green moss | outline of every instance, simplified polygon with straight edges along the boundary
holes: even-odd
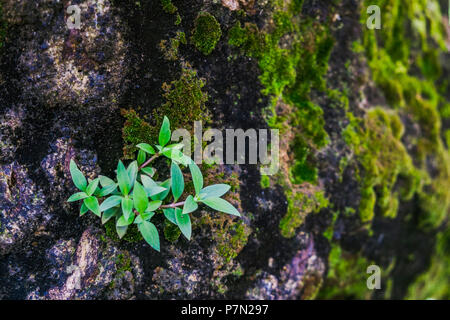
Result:
[[[450,229],[448,228],[443,232],[439,233],[437,236],[436,253],[432,259],[428,270],[417,278],[415,282],[409,287],[408,293],[406,299],[439,299],[446,300],[450,299],[450,288],[447,281],[444,279],[450,279]]]
[[[323,285],[317,297],[319,299],[369,299],[371,295],[372,291],[367,288],[366,283],[368,275],[366,272],[368,266],[372,264],[359,254],[352,254],[345,251],[337,244],[333,244],[329,256],[329,268],[327,276]]]
[[[132,109],[128,110],[122,109],[121,112],[122,116],[126,119],[124,126],[122,130],[122,136],[124,143],[124,156],[130,159],[134,158],[134,154],[137,150],[136,145],[143,142],[148,143],[153,143],[154,134],[157,129],[151,126],[146,122],[140,118],[136,111]]]
[[[200,12],[197,17],[195,21],[195,25],[192,36],[191,41],[196,47],[197,49],[205,55],[209,55],[214,49],[222,34],[221,29],[219,24],[214,16],[207,12]]]
[[[263,189],[271,187],[270,186],[270,179],[267,175],[263,175],[261,176],[261,180],[260,182],[261,186]]]
[[[286,193],[288,204],[288,209],[286,215],[281,220],[279,225],[282,236],[287,238],[291,238],[295,236],[296,229],[301,225],[308,214],[317,212],[328,206],[328,201],[321,190],[309,195],[307,191],[303,190],[304,192],[285,191]]]
[[[404,129],[402,123],[395,112],[389,112],[380,108],[376,108],[367,112],[364,120],[356,119],[349,113],[350,123],[343,133],[344,140],[354,151],[364,171],[361,180],[361,199],[359,208],[361,220],[366,223],[373,219],[376,204],[384,216],[395,217],[399,197],[403,200],[408,200],[420,187],[421,174],[414,166],[411,158],[401,141]],[[394,188],[401,179],[402,183],[400,188]]]
[[[170,242],[176,242],[180,236],[181,234],[181,232],[178,226],[174,224],[167,220],[165,220],[164,233],[165,238]]]
[[[177,80],[175,80],[168,84],[164,82],[163,87],[163,96],[167,102],[153,112],[153,118],[158,126],[165,115],[171,120],[172,128],[184,128],[190,131],[192,130],[194,121],[202,120],[207,122],[208,118],[207,110],[205,104],[208,99],[208,94],[202,90],[205,85],[205,81],[198,77],[196,70],[192,68],[189,64],[185,64],[182,68],[181,77]]]
[[[365,51],[374,81],[383,92],[390,106],[397,110],[399,115],[405,114],[418,124],[420,131],[419,135],[413,139],[412,155],[416,171],[420,172],[423,188],[410,188],[408,196],[412,196],[416,192],[422,212],[420,216],[421,222],[424,226],[437,226],[444,220],[450,205],[450,168],[449,155],[442,140],[441,116],[445,113],[445,107],[448,103],[441,94],[449,90],[448,83],[444,83],[438,90],[436,83],[442,73],[439,58],[439,54],[446,51],[445,42],[446,33],[443,27],[438,1],[423,1],[377,0],[379,1],[365,1],[365,5],[377,4],[385,14],[381,31],[364,29],[362,45]],[[381,203],[386,214],[393,216],[399,204],[399,197],[390,197],[392,178],[396,176],[397,166],[389,166],[383,171],[387,174],[377,179],[385,180],[377,192],[381,198]],[[428,166],[431,160],[436,168],[432,178]],[[367,17],[363,5],[361,19],[364,24]],[[406,178],[408,184],[414,184],[414,178],[410,176]],[[392,153],[385,148],[381,152],[387,156]],[[369,176],[377,173],[369,170]],[[391,126],[394,135],[395,128]]]
[[[164,83],[162,88],[164,92],[163,96],[166,102],[158,108],[155,108],[152,113],[152,126],[144,120],[133,109],[120,111],[126,120],[122,132],[124,143],[124,156],[131,159],[137,149],[135,146],[142,142],[153,144],[158,139],[159,129],[165,115],[170,119],[172,129],[183,128],[192,132],[194,121],[200,120],[208,122],[209,118],[205,104],[208,99],[208,94],[202,90],[205,85],[204,80],[199,78],[196,71],[188,64],[183,64],[180,78],[171,82],[170,84]]]
[[[171,0],[161,0],[161,4],[164,11],[169,14],[175,14],[178,10],[178,8],[174,5],[173,4]]]
[[[271,102],[267,109],[267,122],[273,128],[279,129],[281,134],[294,132],[294,138],[289,142],[289,146],[294,155],[294,159],[288,164],[287,177],[281,177],[278,181],[284,188],[288,203],[288,211],[279,225],[283,236],[293,237],[296,228],[301,224],[306,214],[314,211],[322,205],[315,202],[315,196],[304,195],[302,189],[294,186],[305,183],[316,184],[318,173],[314,157],[315,151],[325,146],[328,142],[328,136],[324,128],[323,110],[310,100],[310,93],[311,89],[326,91],[326,85],[325,76],[327,72],[329,56],[334,43],[327,25],[319,23],[307,17],[299,16],[303,1],[291,1],[287,7],[283,1],[275,1],[275,9],[272,17],[273,25],[269,27],[270,33],[261,32],[254,24],[246,23],[243,28],[239,21],[230,30],[228,36],[228,43],[232,46],[240,48],[241,52],[246,55],[258,59],[261,74],[259,78],[264,87],[263,92],[271,97]],[[283,103],[293,107],[282,114],[278,111],[280,103],[280,97]],[[289,44],[281,44],[285,38],[289,38]]]
[[[246,244],[248,240],[250,234],[250,230],[246,224],[242,220],[238,220],[238,221],[228,228],[224,228],[220,229],[215,237],[219,242],[217,247],[220,255],[228,262],[237,257],[238,254]]]
[[[180,44],[187,44],[185,34],[186,33],[178,31],[175,37],[171,38],[168,40],[161,40],[159,47],[160,50],[163,54],[165,59],[169,61],[174,61],[178,60],[178,52]]]
[[[115,223],[114,219],[112,219],[109,221],[104,225],[105,229],[106,236],[110,239],[116,242],[124,241],[128,242],[133,243],[139,242],[143,240],[143,238],[136,225],[134,224],[130,225],[125,235],[121,240],[117,235]]]

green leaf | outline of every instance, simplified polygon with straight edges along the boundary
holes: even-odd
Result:
[[[126,234],[128,227],[129,226],[120,227],[116,225],[116,231],[120,239],[122,239],[125,234]]]
[[[153,177],[156,171],[154,168],[150,167],[145,167],[140,170],[145,174],[151,176],[149,177]]]
[[[139,150],[138,152],[137,161],[139,165],[142,165],[146,160],[146,154],[143,150]]]
[[[192,161],[188,156],[184,155],[184,153],[178,150],[171,149],[169,150],[163,151],[162,154],[168,158],[178,163],[180,163],[184,165],[185,166],[189,165]]]
[[[98,201],[96,197],[91,196],[91,197],[86,198],[83,203],[87,206],[86,207],[90,210],[96,215],[100,217],[101,217],[101,213],[99,207]]]
[[[123,197],[119,196],[112,196],[104,200],[100,206],[100,211],[104,212],[105,211],[113,207],[120,205]]]
[[[120,208],[118,207],[113,207],[108,209],[103,213],[101,221],[103,225],[104,224],[107,223],[111,218],[117,216],[120,212]]]
[[[77,201],[82,200],[88,197],[88,195],[84,192],[80,192],[76,193],[69,197],[70,198],[66,201],[69,202],[73,202]]]
[[[112,185],[116,185],[116,183],[111,179],[105,176],[100,175],[99,177],[100,181],[100,184],[104,187],[106,187]]]
[[[142,214],[143,213],[145,212],[149,204],[149,202],[146,191],[142,185],[138,182],[136,180],[133,192],[133,196],[134,206],[138,212]]]
[[[177,225],[175,214],[175,209],[173,208],[166,208],[168,209],[163,209],[164,214],[167,219],[174,224]]]
[[[169,141],[171,136],[170,123],[169,119],[165,116],[160,130],[159,137],[159,144],[164,147]]]
[[[189,167],[191,174],[194,186],[195,192],[197,195],[202,190],[203,186],[203,176],[198,166],[192,161],[189,165]]]
[[[208,186],[202,189],[199,194],[199,198],[203,200],[204,199],[212,198],[213,197],[217,198],[220,197],[229,191],[231,187],[229,185],[223,184],[216,184],[214,185]]]
[[[151,197],[161,193],[168,190],[167,188],[159,186],[157,183],[150,178],[146,176],[141,176],[141,180],[143,184],[148,196]]]
[[[158,201],[153,201],[148,204],[148,206],[145,211],[148,212],[154,211],[158,209],[162,205],[162,201],[156,200]]]
[[[100,190],[100,191],[98,195],[100,197],[104,197],[112,193],[117,189],[117,185],[115,184],[111,184],[113,185],[109,185]]]
[[[159,235],[157,230],[153,223],[146,221],[141,222],[143,223],[138,224],[138,228],[146,242],[153,248],[159,252],[160,250],[160,244]]]
[[[137,216],[134,222],[136,224],[142,223],[144,221],[149,221],[155,214],[155,212],[146,212],[143,214],[141,214]]]
[[[89,210],[84,203],[85,202],[83,202],[80,209],[80,216],[83,216],[86,212],[90,211]]]
[[[198,209],[198,205],[195,201],[192,195],[190,195],[186,198],[185,203],[183,209],[183,214],[187,214],[193,212]]]
[[[128,226],[129,225],[133,223],[135,216],[135,215],[132,211],[128,218],[123,215],[118,219],[116,225],[120,227]]]
[[[233,215],[238,216],[240,216],[240,214],[234,206],[232,205],[227,201],[223,199],[215,197],[214,197],[203,200],[199,200],[203,203],[215,210]]]
[[[133,207],[133,200],[128,198],[122,198],[121,206],[122,208],[123,215],[124,215],[126,220],[128,220],[132,213]]]
[[[190,219],[189,214],[183,214],[181,209],[176,207],[175,212],[176,222],[184,236],[190,241],[192,228]]]
[[[156,153],[154,149],[151,145],[144,143],[140,143],[142,144],[138,144],[137,147],[141,150],[149,154],[153,154],[152,155]]]
[[[170,191],[171,181],[171,179],[167,179],[167,180],[159,184],[158,189],[161,187],[166,189],[165,191],[161,192],[159,192],[151,197],[152,200],[159,200],[163,201],[168,195]],[[156,190],[156,188],[152,188],[151,191]]]
[[[85,191],[87,186],[87,181],[83,174],[78,168],[74,160],[72,159],[70,162],[70,171],[72,178],[73,181],[76,187],[82,191]]]
[[[138,170],[138,166],[137,161],[134,161],[128,166],[127,171],[129,177],[130,185],[130,191],[133,187],[137,177]]]
[[[123,164],[119,159],[119,161],[117,169],[117,175],[119,186],[120,189],[123,195],[125,195],[125,196],[129,194],[131,188],[130,185],[129,177],[128,173]]]
[[[163,150],[181,150],[184,146],[184,144],[182,143],[178,143],[174,144],[171,144],[166,146]]]
[[[86,189],[86,193],[90,196],[92,196],[97,189],[99,182],[99,178],[97,178],[90,182],[87,188]]]
[[[174,198],[174,202],[175,202],[179,199],[182,194],[184,190],[184,178],[181,170],[177,164],[173,162],[172,161],[171,168],[171,177],[172,193]]]

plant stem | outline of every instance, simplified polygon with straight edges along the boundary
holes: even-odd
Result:
[[[155,155],[145,162],[139,167],[139,170],[143,169],[145,167],[153,161],[158,157],[161,155],[158,153],[155,154]]]
[[[185,204],[185,201],[181,201],[183,202],[174,203],[167,205],[162,205],[161,208],[173,208],[177,207],[182,206]]]

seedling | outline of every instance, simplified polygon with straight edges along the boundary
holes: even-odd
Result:
[[[191,223],[190,214],[198,209],[199,204],[203,204],[215,210],[240,217],[238,210],[232,205],[221,197],[230,190],[230,186],[226,184],[216,184],[205,187],[201,171],[191,158],[187,156],[181,151],[183,144],[168,144],[171,138],[170,120],[165,116],[159,134],[159,145],[152,145],[144,143],[136,145],[139,149],[136,160],[132,161],[127,167],[119,160],[116,173],[116,181],[105,176],[100,176],[92,181],[88,181],[72,159],[70,163],[70,170],[73,182],[80,191],[74,194],[69,198],[67,202],[82,201],[80,212],[81,216],[90,211],[102,219],[102,225],[115,217],[116,223],[116,230],[120,238],[125,235],[129,226],[134,223],[147,243],[156,250],[160,252],[160,243],[158,230],[151,220],[157,213],[161,213],[172,223],[178,226],[184,236],[190,241],[191,235]],[[156,159],[162,156],[171,160],[170,171],[170,178],[163,181],[153,181],[156,169],[150,165]],[[189,168],[195,192],[194,194],[183,197],[185,186],[184,177],[180,165]],[[184,201],[179,201],[182,197]]]

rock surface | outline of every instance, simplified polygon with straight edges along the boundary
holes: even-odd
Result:
[[[414,298],[450,298],[450,288],[437,285],[450,276],[448,249],[449,186],[450,102],[448,83],[450,55],[441,43],[450,43],[448,31],[431,21],[447,21],[445,3],[433,0],[417,21],[431,27],[423,34],[413,28],[410,41],[399,42],[398,49],[376,45],[360,19],[367,1],[288,1],[221,0],[172,1],[177,10],[164,9],[160,1],[64,0],[1,0],[0,21],[6,24],[5,45],[0,45],[0,299],[211,299]],[[193,235],[190,242],[181,236],[169,242],[170,225],[157,217],[156,224],[160,231],[161,253],[152,250],[142,239],[118,239],[113,229],[93,215],[79,216],[79,205],[66,203],[69,196],[75,192],[68,166],[73,158],[90,180],[101,174],[112,175],[127,143],[121,109],[133,110],[153,128],[161,115],[189,114],[193,95],[179,99],[183,110],[167,109],[167,89],[187,68],[206,84],[199,91],[208,95],[206,128],[280,128],[280,173],[263,178],[257,165],[214,165],[204,173],[207,182],[231,184],[232,192],[228,199],[242,212],[242,220],[209,211],[205,206],[193,215]],[[198,12],[207,11],[220,23],[221,38],[209,56],[198,51],[191,41]],[[366,268],[373,263],[382,266],[383,289],[374,293],[366,288]],[[81,29],[68,30],[68,5],[80,6]],[[417,1],[389,0],[392,5],[406,5]],[[193,122],[198,115],[191,114],[192,119],[176,119],[180,123]],[[187,42],[179,40],[182,31]],[[376,55],[369,53],[379,47]]]

